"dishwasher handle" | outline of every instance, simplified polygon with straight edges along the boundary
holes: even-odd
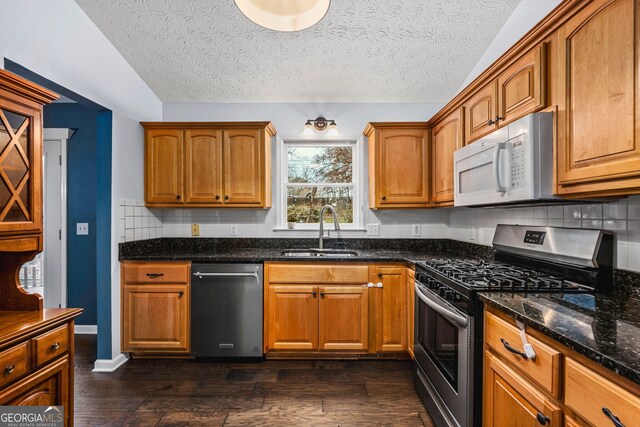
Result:
[[[228,272],[205,273],[201,272],[192,273],[199,278],[206,277],[253,277],[257,281],[259,281],[259,277],[257,273],[253,272],[244,272],[236,273]]]

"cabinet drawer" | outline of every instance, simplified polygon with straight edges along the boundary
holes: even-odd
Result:
[[[69,331],[67,325],[65,325],[37,337],[32,341],[34,341],[36,357],[36,364],[39,366],[47,362],[68,351],[68,343]]]
[[[129,283],[151,283],[155,284],[162,283],[188,283],[189,279],[189,271],[190,263],[186,262],[173,263],[157,262],[146,262],[144,263],[123,263],[123,270],[124,282]]]
[[[344,283],[365,284],[368,282],[369,270],[368,266],[338,265],[311,265],[302,264],[272,265],[268,265],[268,279],[270,283],[294,283],[298,284],[307,283]]]
[[[560,385],[560,371],[562,360],[562,354],[558,351],[527,334],[527,340],[534,348],[536,355],[535,359],[531,360],[510,352],[506,347],[505,343],[514,348],[522,351],[522,342],[518,328],[488,312],[486,317],[485,342],[492,350],[499,354],[511,364],[526,374],[555,397],[559,397]]]
[[[0,387],[18,378],[27,373],[29,369],[28,348],[28,343],[25,342],[10,348],[0,353],[0,368],[2,375],[0,378]]]
[[[640,398],[574,360],[567,358],[565,368],[565,404],[586,420],[597,426],[613,425],[611,421],[603,412],[604,408],[608,409],[612,415],[618,417],[621,423],[626,426],[634,425],[640,412]]]

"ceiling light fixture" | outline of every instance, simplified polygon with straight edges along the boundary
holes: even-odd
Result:
[[[260,26],[277,31],[289,32],[298,31],[311,27],[322,19],[326,14],[330,4],[330,0],[289,0],[285,1],[279,0],[234,0],[240,11],[249,19]]]
[[[316,119],[308,119],[305,124],[303,129],[302,136],[305,137],[313,137],[315,134],[314,129],[320,132],[327,131],[327,137],[338,137],[339,133],[337,127],[337,125],[334,120],[329,120],[319,115]]]

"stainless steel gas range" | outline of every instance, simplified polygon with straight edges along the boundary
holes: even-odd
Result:
[[[570,293],[611,292],[612,283],[613,234],[607,231],[534,226],[498,225],[493,242],[495,253],[494,261],[463,258],[434,258],[417,264],[415,279],[415,336],[414,349],[416,364],[416,387],[437,426],[481,426],[482,354],[482,316],[478,293],[491,291],[529,293]],[[520,351],[507,343],[512,351]]]

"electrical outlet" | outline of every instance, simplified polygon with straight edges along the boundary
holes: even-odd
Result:
[[[191,227],[192,236],[196,237],[199,236],[200,236],[200,229],[199,224],[192,224]]]
[[[415,225],[412,225],[412,236],[415,237],[420,237],[421,235],[421,225],[417,224],[413,224]]]
[[[379,236],[379,224],[367,224],[367,235],[372,236]]]
[[[77,228],[76,234],[79,235],[88,235],[89,233],[89,227],[88,223],[78,223],[76,224]]]
[[[238,234],[238,226],[236,225],[231,225],[230,228],[230,236],[237,236]]]
[[[468,232],[468,239],[471,241],[475,240],[475,229],[473,227],[469,227]]]

